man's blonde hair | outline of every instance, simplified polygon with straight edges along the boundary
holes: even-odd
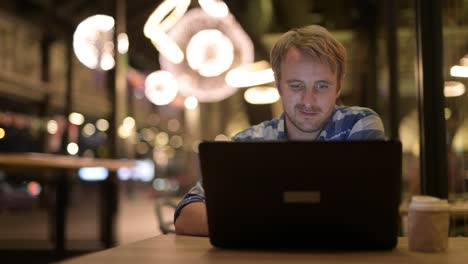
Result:
[[[346,71],[346,50],[342,44],[323,27],[316,25],[310,25],[304,27],[293,29],[283,34],[273,47],[270,54],[270,60],[272,67],[278,82],[281,78],[281,63],[289,48],[294,47],[306,53],[316,60],[329,65],[333,73],[337,72],[338,81],[342,80]]]

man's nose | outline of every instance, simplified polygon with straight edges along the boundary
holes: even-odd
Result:
[[[315,103],[316,99],[316,97],[315,90],[312,88],[306,88],[304,91],[302,98],[302,102],[305,104],[308,104]]]

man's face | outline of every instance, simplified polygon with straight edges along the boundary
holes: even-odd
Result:
[[[292,47],[287,52],[281,64],[281,81],[276,80],[276,85],[282,98],[283,106],[286,116],[286,124],[289,136],[293,139],[315,139],[333,112],[335,104],[341,88],[341,79],[338,83],[336,72],[333,73],[330,66],[314,59],[306,53]]]

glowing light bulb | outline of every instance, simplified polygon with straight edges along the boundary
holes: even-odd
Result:
[[[252,87],[247,90],[244,94],[244,99],[248,102],[252,104],[270,104],[275,102],[279,100],[280,97],[278,92],[276,88],[274,87]]]
[[[98,130],[103,132],[108,130],[109,128],[109,122],[107,120],[103,119],[98,119],[96,123],[96,127]]]
[[[76,143],[72,142],[70,142],[67,146],[67,152],[71,155],[76,155],[79,151],[79,147]]]
[[[78,126],[83,124],[85,120],[84,116],[82,114],[74,112],[72,112],[71,114],[70,112],[69,119],[68,117],[70,123],[75,124],[73,125],[78,125]]]
[[[228,16],[229,10],[227,6],[223,1],[217,0],[200,0],[198,1],[203,10],[211,16],[220,18]]]
[[[49,120],[47,123],[47,130],[49,134],[53,134],[57,133],[58,129],[58,125],[57,121],[53,120]]]
[[[117,48],[119,53],[123,54],[127,53],[129,48],[129,44],[128,35],[125,33],[120,33],[118,36],[118,48]]]
[[[208,30],[202,30],[196,33],[190,40],[187,46],[187,60],[190,67],[201,75],[207,77],[212,77],[220,75],[231,67],[234,59],[234,48],[231,40],[220,31],[215,29],[210,29]]]
[[[458,77],[463,77],[468,78],[468,66],[464,66],[454,65],[450,70],[450,72],[451,76]]]
[[[115,23],[112,17],[105,15],[94,15],[83,20],[77,27],[73,36],[73,46],[74,52],[80,62],[90,69],[97,69],[108,70],[113,68],[115,64],[113,57],[113,33],[114,35],[113,28]]]
[[[274,82],[274,74],[268,62],[264,61],[260,61],[252,64],[249,64],[238,67],[229,71],[224,79],[229,86],[239,88],[243,87],[247,87],[265,84],[269,83]]]
[[[465,86],[463,83],[455,81],[446,81],[444,87],[444,96],[447,97],[456,97],[460,96],[464,94],[466,89],[465,90]]]
[[[198,105],[198,101],[195,97],[191,96],[190,96],[185,99],[184,104],[186,109],[192,110],[196,109]]]
[[[178,92],[178,85],[177,81],[171,73],[166,71],[156,71],[147,76],[145,83],[145,95],[153,104],[158,105],[166,105],[173,101],[176,96]]]

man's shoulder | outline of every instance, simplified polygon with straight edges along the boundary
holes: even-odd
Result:
[[[355,106],[337,106],[330,122],[324,130],[321,136],[321,140],[362,140],[381,139],[385,138],[383,124],[378,114],[370,108]]]
[[[284,133],[284,121],[280,118],[273,118],[275,119],[265,121],[259,124],[250,127],[236,134],[232,139],[232,141],[255,140],[276,140],[280,137],[281,133]]]
[[[378,118],[378,114],[373,110],[369,108],[357,106],[337,106],[335,112],[333,116],[332,121],[349,120],[354,120],[356,121],[360,119],[364,118],[368,116],[377,116]]]

